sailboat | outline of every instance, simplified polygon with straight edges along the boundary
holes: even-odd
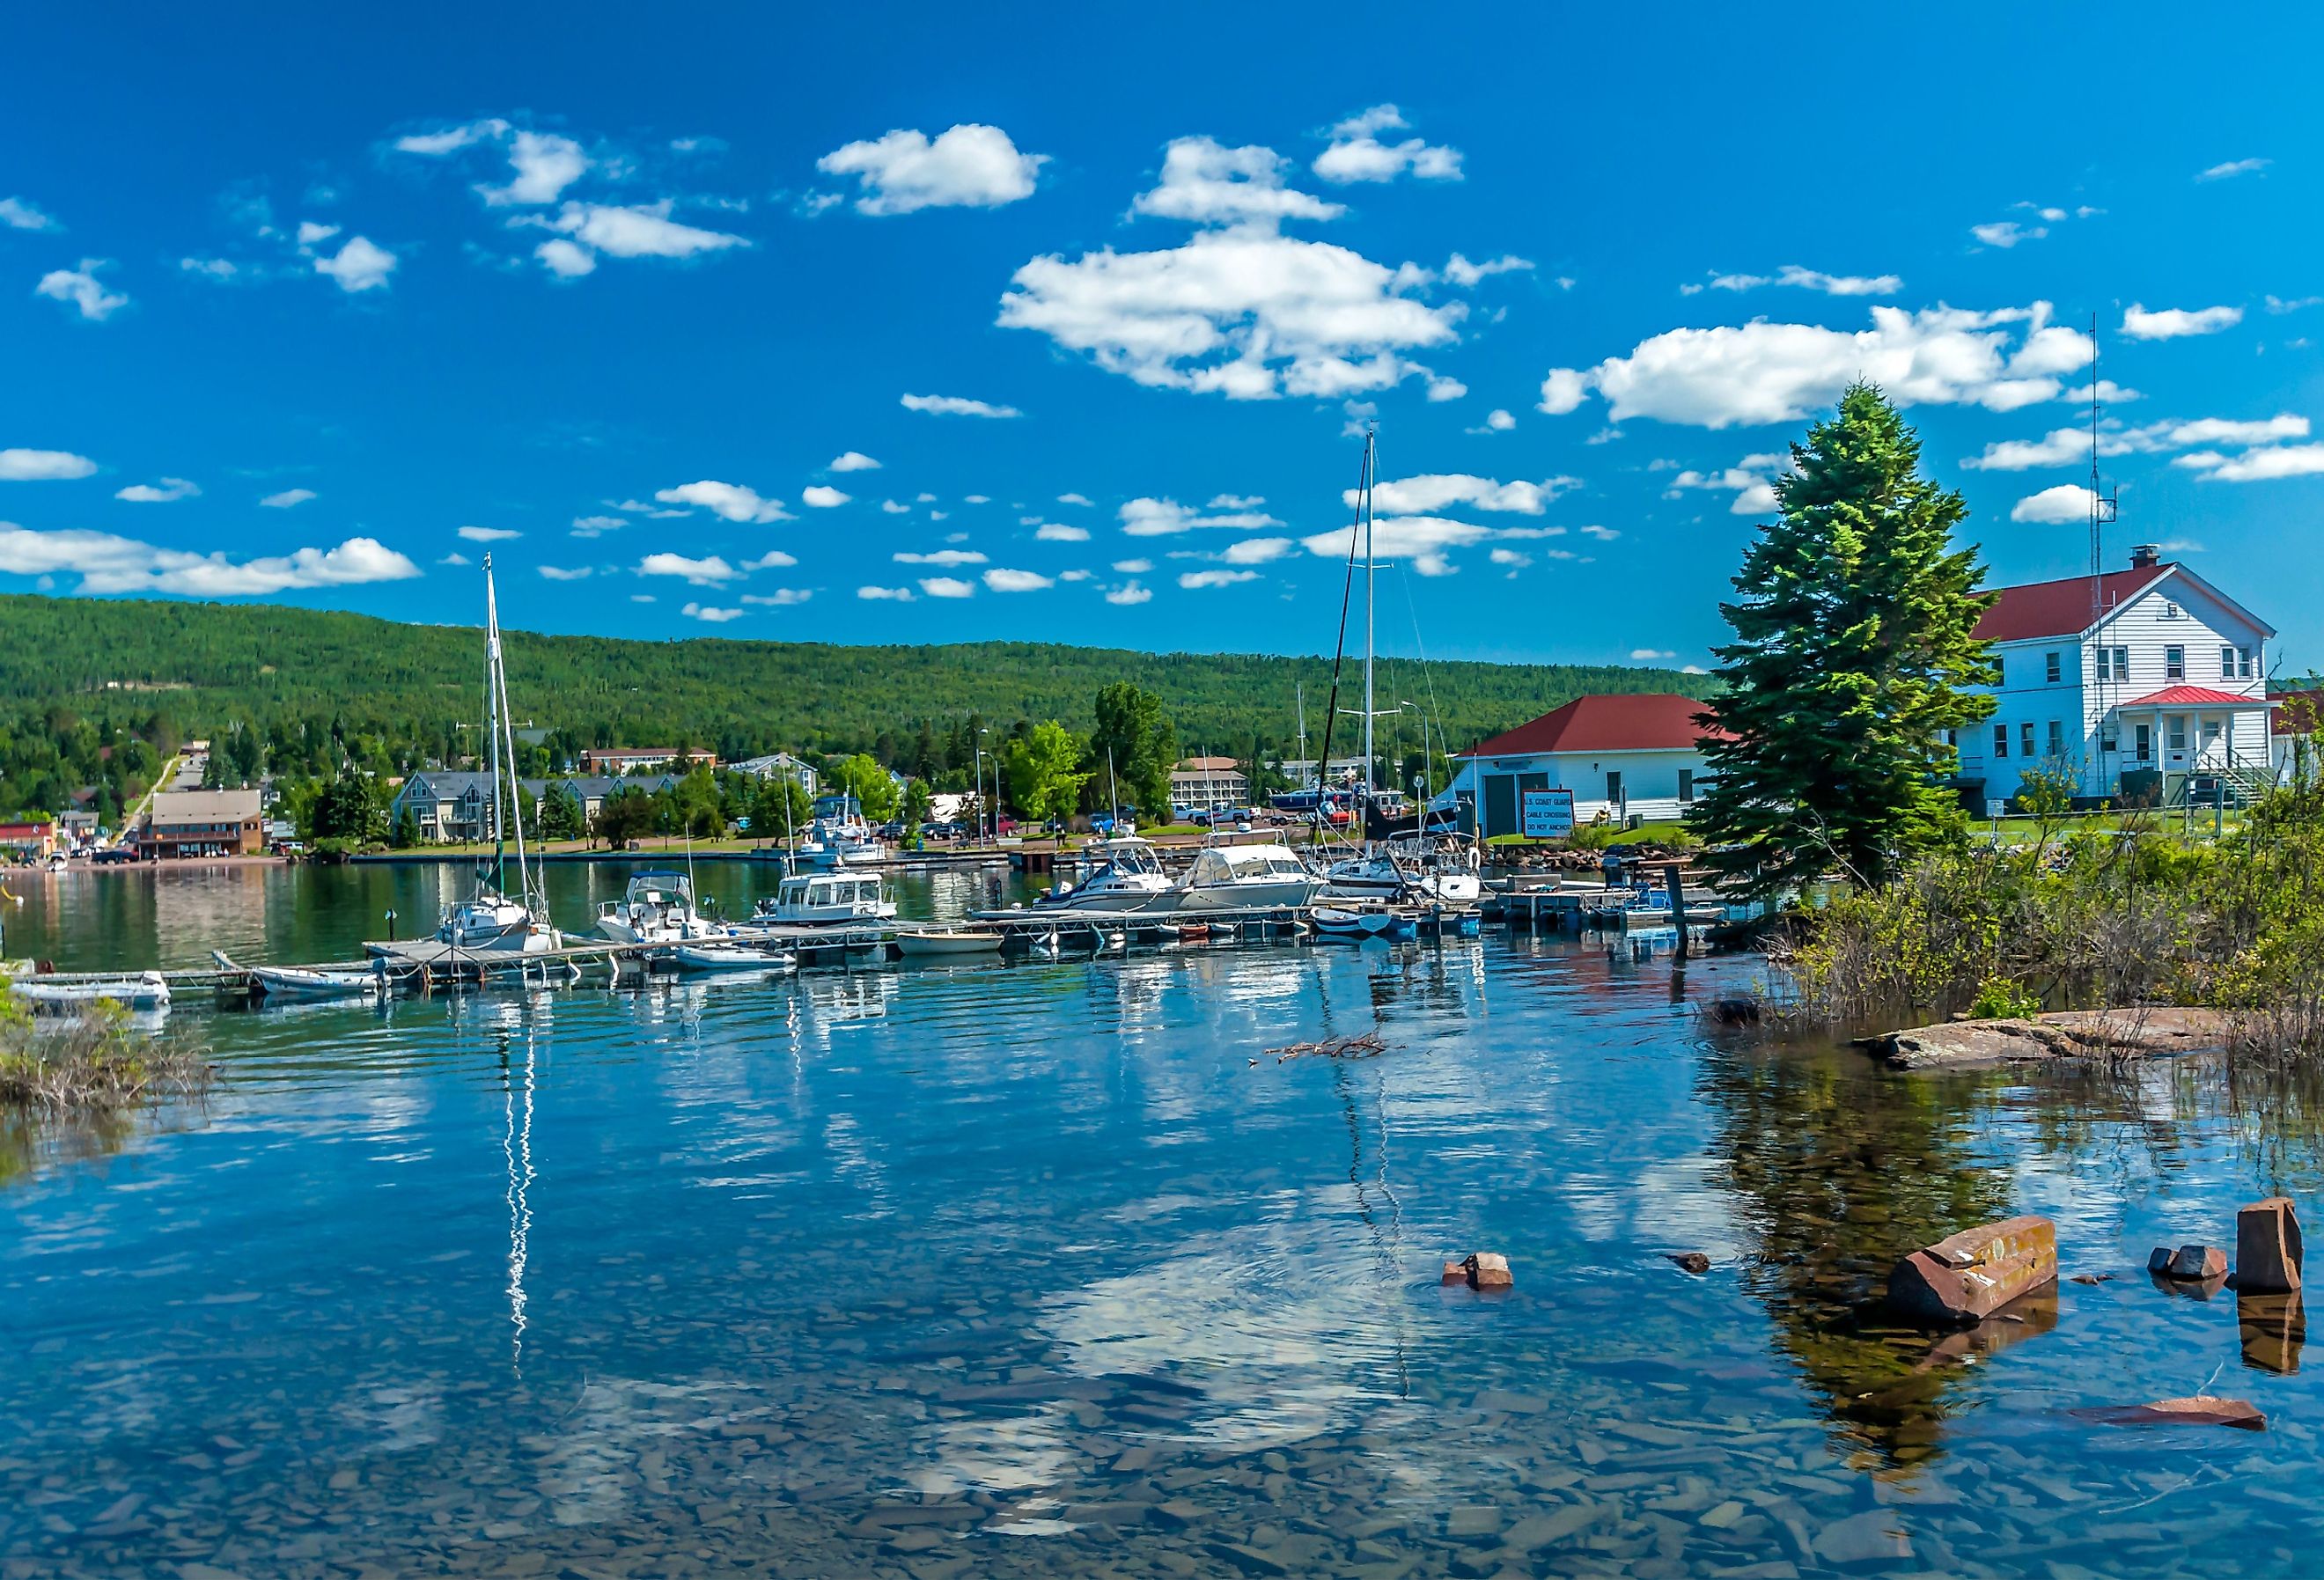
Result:
[[[491,556],[486,554],[483,566],[486,587],[486,670],[484,725],[491,779],[491,815],[495,849],[490,864],[480,864],[472,896],[443,909],[436,937],[441,944],[470,952],[502,954],[542,954],[562,947],[562,936],[549,924],[543,886],[534,861],[529,860],[521,817],[514,815],[520,800]],[[515,891],[511,893],[508,836],[513,828]]]
[[[1401,712],[1375,707],[1376,561],[1373,550],[1373,491],[1377,475],[1376,433],[1367,430],[1340,626],[1339,654],[1335,654],[1332,714],[1328,714],[1317,782],[1319,804],[1326,798],[1323,782],[1337,713],[1353,711],[1362,719],[1363,777],[1353,788],[1351,837],[1362,839],[1325,868],[1325,892],[1332,896],[1393,901],[1406,901],[1462,909],[1476,904],[1481,895],[1480,858],[1474,844],[1431,824],[1431,810],[1425,795],[1418,815],[1409,820],[1395,818],[1391,803],[1401,799],[1370,783],[1377,760],[1374,741],[1375,719]],[[1338,666],[1345,652],[1346,627],[1359,546],[1364,572],[1363,707],[1355,710],[1337,710]],[[1318,837],[1329,833],[1328,822],[1318,816]],[[1360,820],[1361,836],[1351,826]]]

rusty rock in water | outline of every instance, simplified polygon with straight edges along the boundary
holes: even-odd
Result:
[[[2227,1270],[2227,1255],[2218,1248],[2200,1244],[2188,1244],[2179,1247],[2170,1259],[2166,1270],[2169,1277],[2184,1280],[2207,1280],[2224,1277]]]
[[[1905,1258],[1890,1275],[1887,1301],[1891,1311],[1905,1319],[1934,1326],[1963,1326],[1987,1317],[2015,1298],[2056,1283],[2057,1268],[2054,1224],[2038,1215],[2024,1215],[1967,1229]]]
[[[1505,1289],[1513,1287],[1513,1279],[1506,1258],[1499,1253],[1475,1252],[1458,1261],[1445,1261],[1441,1280],[1444,1283],[1465,1282],[1474,1289]]]
[[[2251,1430],[2265,1430],[2266,1416],[2248,1400],[2200,1397],[2155,1401],[2144,1405],[2080,1409],[2070,1412],[2079,1418],[2110,1425],[2133,1426],[2164,1425],[2218,1425]]]
[[[1690,1274],[1705,1274],[1710,1270],[1711,1261],[1707,1255],[1698,1251],[1682,1253],[1667,1253],[1667,1259]]]
[[[2236,1227],[2236,1287],[2241,1291],[2255,1294],[2282,1294],[2299,1290],[2302,1286],[2303,1243],[2296,1212],[2289,1197],[2273,1197],[2246,1206],[2238,1211]]]

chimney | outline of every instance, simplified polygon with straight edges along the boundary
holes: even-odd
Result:
[[[2133,568],[2142,569],[2157,568],[2161,562],[2161,551],[2159,544],[2135,544],[2130,551],[2130,564]]]

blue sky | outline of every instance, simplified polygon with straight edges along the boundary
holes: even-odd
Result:
[[[2264,29],[2190,29],[2163,8],[1786,12],[1783,27],[1708,6],[1644,20],[1613,8],[1478,8],[1457,18],[1332,7],[798,10],[567,7],[147,10],[131,32],[65,7],[21,17],[0,133],[0,589],[263,598],[424,621],[477,617],[476,559],[494,552],[509,624],[565,632],[883,641],[1044,638],[1162,649],[1329,650],[1360,423],[1381,435],[1382,647],[1447,656],[1705,663],[1730,576],[1787,442],[1858,374],[1909,404],[1934,475],[1964,491],[1997,582],[2084,570],[2087,392],[2094,313],[2107,384],[2105,468],[2123,495],[2107,558],[2156,540],[2280,626],[2290,668],[2324,662],[2314,517],[2324,498],[2324,288],[2311,80],[2324,23],[2288,11]]]

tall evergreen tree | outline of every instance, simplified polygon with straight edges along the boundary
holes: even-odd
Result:
[[[1887,882],[1914,852],[1963,836],[1965,811],[1946,781],[1958,767],[1947,734],[1988,716],[1994,701],[1962,688],[1997,682],[1997,672],[1972,630],[1989,603],[1974,545],[1956,549],[1951,535],[1967,513],[1961,497],[1921,476],[1919,439],[1877,389],[1858,383],[1844,393],[1838,411],[1792,448],[1792,474],[1775,481],[1779,516],[1763,526],[1734,582],[1741,598],[1721,607],[1737,640],[1717,650],[1725,688],[1703,716],[1722,731],[1704,743],[1716,779],[1693,812],[1695,828],[1720,848],[1711,858],[1763,895],[1835,873],[1869,885]]]

